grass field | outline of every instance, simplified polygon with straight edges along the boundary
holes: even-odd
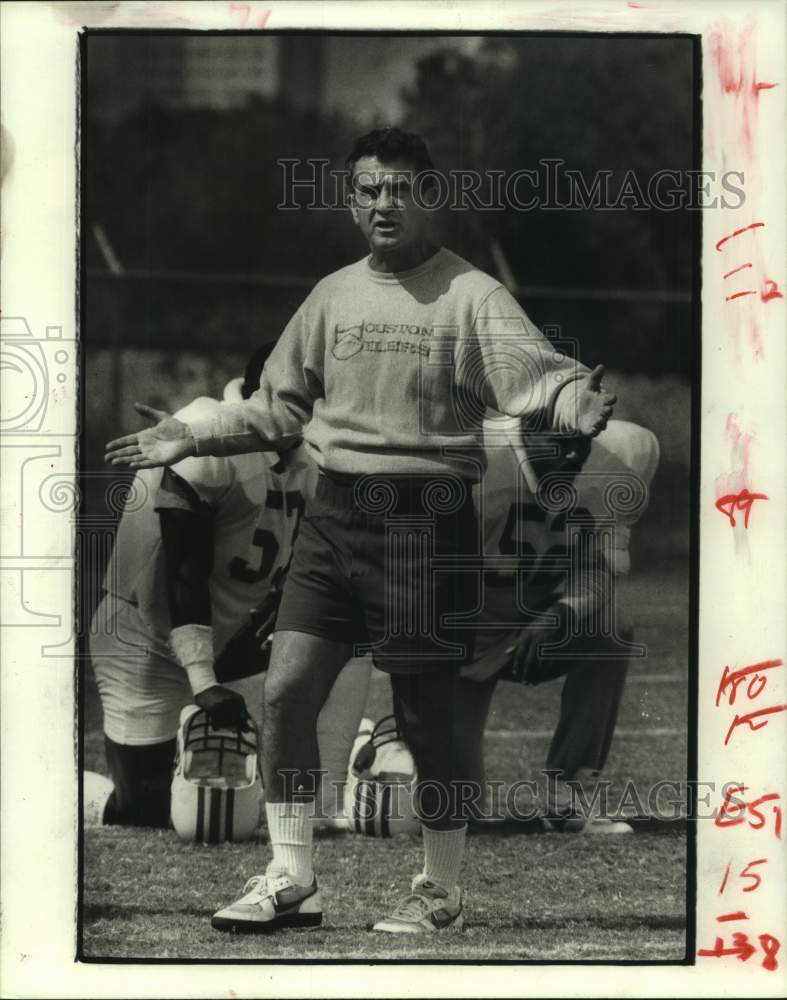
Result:
[[[680,961],[685,955],[686,847],[685,824],[664,822],[627,837],[598,837],[555,834],[527,835],[510,829],[469,835],[466,862],[466,931],[408,942],[366,932],[373,922],[390,909],[419,868],[420,842],[411,836],[379,841],[345,834],[321,834],[316,841],[316,864],[327,913],[322,928],[260,937],[229,936],[211,930],[209,915],[236,895],[245,879],[263,869],[268,859],[266,843],[198,847],[181,844],[173,832],[109,828],[86,830],[84,846],[83,949],[84,958],[232,959],[270,961],[286,959],[437,960]],[[678,570],[641,575],[630,582],[628,602],[650,655],[632,666],[606,774],[616,792],[630,779],[645,802],[648,788],[661,779],[686,781],[688,662],[688,599],[686,573]],[[488,776],[508,783],[538,776],[557,714],[560,681],[534,689],[499,685],[487,733]],[[107,773],[102,748],[100,707],[93,684],[86,691],[85,767]],[[389,697],[386,677],[374,674],[367,715],[376,718],[388,711]]]

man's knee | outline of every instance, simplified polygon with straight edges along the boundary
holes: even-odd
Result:
[[[170,793],[175,753],[175,739],[147,746],[129,746],[116,743],[105,736],[105,749],[107,760],[115,787],[107,802],[103,818],[106,825],[126,825],[150,827],[168,827],[170,814]]]
[[[302,719],[312,717],[315,722],[339,671],[349,657],[349,648],[312,636],[300,633],[282,632],[275,634],[270,666],[266,677],[263,696],[266,714],[274,715],[296,709]]]

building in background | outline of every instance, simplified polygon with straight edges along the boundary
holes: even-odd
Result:
[[[261,33],[250,35],[93,35],[88,42],[89,114],[107,123],[117,123],[148,100],[174,108],[230,108],[244,105],[250,95],[281,98],[299,110],[327,111],[335,108],[347,112],[362,122],[381,117],[394,121],[401,115],[400,90],[412,80],[417,59],[438,48],[452,47],[470,53],[478,47],[479,37],[429,36],[276,35]]]

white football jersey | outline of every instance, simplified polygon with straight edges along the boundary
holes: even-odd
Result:
[[[484,566],[482,610],[478,622],[472,663],[463,672],[477,681],[493,675],[503,664],[518,632],[515,623],[523,621],[529,611],[543,611],[561,597],[572,604],[569,580],[578,561],[571,551],[588,531],[606,537],[598,549],[609,573],[625,576],[630,568],[629,547],[630,529],[647,506],[648,490],[659,460],[659,444],[652,432],[629,422],[611,420],[605,430],[592,441],[589,457],[573,481],[576,496],[567,511],[558,503],[540,501],[528,486],[513,448],[498,443],[486,449],[488,465],[485,477],[475,489],[475,499],[483,534]]]
[[[261,602],[273,585],[280,585],[291,557],[293,543],[307,499],[313,495],[318,470],[300,447],[284,469],[277,452],[257,452],[243,455],[190,457],[173,466],[173,471],[186,482],[211,517],[213,540],[213,563],[209,581],[214,635],[214,655],[218,656],[226,643],[248,619],[248,612]],[[139,501],[128,504],[118,529],[115,547],[105,578],[105,590],[135,605],[148,629],[156,652],[170,657],[167,642],[170,626],[164,559],[157,510],[164,508],[183,508],[184,498],[162,486],[163,471],[141,470],[134,487]],[[200,397],[175,415],[185,422],[212,416],[219,405],[218,401]]]

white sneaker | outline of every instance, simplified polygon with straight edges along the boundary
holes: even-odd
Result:
[[[460,888],[456,885],[450,892],[430,881],[422,874],[413,879],[411,893],[402,899],[389,917],[378,922],[373,927],[373,931],[407,934],[432,933],[439,931],[454,930],[461,930],[463,923],[463,900]]]
[[[268,873],[251,877],[245,885],[242,896],[235,902],[215,913],[211,921],[212,927],[218,930],[245,933],[269,933],[283,927],[313,927],[321,924],[323,915],[320,896],[315,879],[310,886],[297,885],[288,874]]]

